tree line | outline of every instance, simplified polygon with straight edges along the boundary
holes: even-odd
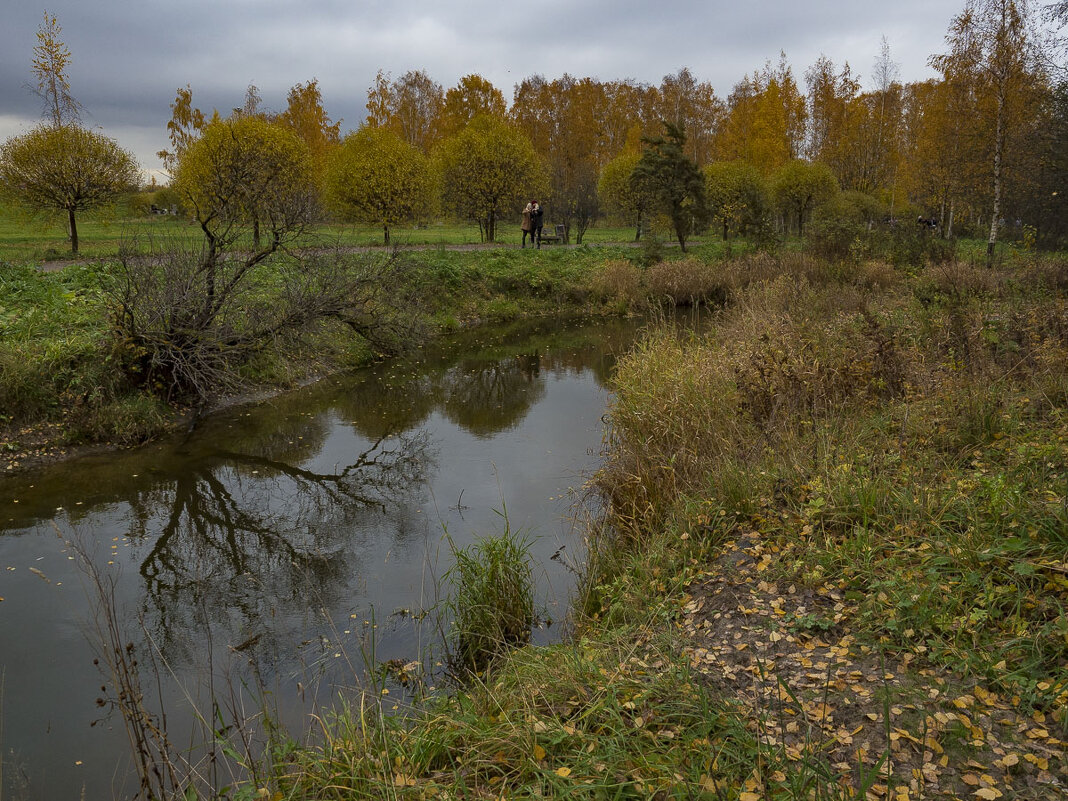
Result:
[[[251,221],[254,237],[287,235],[277,227],[295,207],[380,226],[386,243],[396,224],[445,214],[478,222],[484,239],[494,242],[500,220],[514,221],[526,200],[536,195],[575,242],[605,214],[632,222],[638,237],[656,215],[668,220],[679,241],[710,224],[725,237],[769,228],[802,232],[820,206],[873,223],[924,218],[948,238],[961,233],[988,238],[989,248],[1006,233],[1055,247],[1068,237],[1068,82],[1062,56],[1025,0],[969,0],[946,32],[944,51],[929,58],[939,77],[903,84],[885,38],[865,89],[860,73],[823,55],[798,78],[784,55],[739,80],[725,99],[684,67],[655,86],[630,80],[529,76],[514,86],[510,104],[496,86],[474,73],[447,90],[424,71],[414,70],[395,78],[380,71],[369,89],[364,122],[345,138],[326,112],[316,80],[293,86],[283,112],[264,111],[256,87],[250,86],[242,106],[226,114],[197,110],[190,86],[178,90],[167,126],[171,147],[162,153],[182,205],[209,231],[222,219]],[[38,155],[27,155],[33,137],[61,129],[73,143],[77,108],[66,86],[66,52],[45,20],[33,65],[49,118],[39,129],[0,148],[0,183],[27,203],[68,209],[73,233],[74,213],[107,193],[65,193],[58,201],[39,188],[67,182],[62,170],[39,170],[34,191],[25,166],[50,161],[63,144],[37,145]],[[1049,9],[1054,27],[1064,22],[1063,1]],[[118,167],[119,156],[100,157]]]

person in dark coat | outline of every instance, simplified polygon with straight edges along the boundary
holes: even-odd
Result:
[[[541,239],[541,235],[543,227],[543,217],[544,211],[536,199],[532,200],[531,223],[531,237],[532,243],[536,243],[537,249],[540,249]]]

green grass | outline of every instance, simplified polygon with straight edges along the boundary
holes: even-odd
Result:
[[[357,697],[325,726],[326,736],[320,745],[283,753],[273,769],[282,797],[291,799],[466,798],[643,798],[690,799],[745,788],[779,765],[772,754],[765,754],[727,702],[718,701],[679,663],[670,663],[661,639],[649,625],[616,631],[607,638],[579,639],[570,644],[518,651],[460,692],[434,694],[425,705],[402,714],[378,692]]]

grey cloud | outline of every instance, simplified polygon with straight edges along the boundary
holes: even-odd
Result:
[[[739,79],[785,51],[800,84],[805,70],[822,52],[839,64],[846,62],[867,82],[882,34],[887,36],[905,81],[928,76],[927,57],[939,49],[952,16],[962,10],[963,0],[902,0],[896,3],[814,1],[806,4],[752,0],[703,2],[630,0],[604,1],[542,0],[531,14],[520,5],[487,0],[443,4],[408,0],[204,0],[121,2],[117,0],[55,0],[47,8],[58,17],[72,60],[70,74],[73,93],[86,107],[91,122],[123,142],[119,131],[138,131],[136,151],[145,167],[158,166],[153,152],[166,145],[165,126],[176,88],[191,85],[197,105],[224,111],[241,104],[246,85],[256,83],[268,108],[284,108],[286,91],[295,83],[318,78],[329,115],[353,127],[363,118],[366,92],[379,68],[398,76],[409,69],[424,69],[446,88],[471,71],[487,77],[511,100],[514,84],[537,72],[550,80],[564,73],[607,80],[628,78],[653,85],[684,66],[725,96]],[[40,101],[27,90],[33,46],[43,10],[15,3],[0,29],[0,140],[33,123],[40,115]],[[158,144],[148,144],[152,129],[159,130]]]

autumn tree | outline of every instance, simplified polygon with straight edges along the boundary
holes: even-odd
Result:
[[[45,116],[54,127],[78,123],[81,106],[71,94],[67,70],[72,55],[60,38],[61,29],[56,17],[45,12],[43,22],[37,32],[37,43],[33,50],[32,70],[36,80],[35,92],[43,99]]]
[[[768,203],[766,183],[755,166],[743,161],[714,162],[705,166],[703,170],[710,219],[721,226],[723,240],[728,240],[731,232],[742,232],[760,227],[767,212]]]
[[[385,244],[390,244],[390,227],[424,214],[429,207],[431,184],[427,159],[420,150],[386,129],[365,127],[345,138],[330,161],[326,173],[327,202],[344,215],[357,220],[381,226]]]
[[[659,92],[653,87],[628,80],[607,82],[603,85],[604,97],[604,108],[599,112],[601,135],[601,153],[600,162],[602,166],[622,152],[629,149],[640,153],[640,136],[654,136],[660,131]]]
[[[457,86],[450,88],[445,94],[441,117],[441,134],[445,137],[454,136],[478,116],[504,117],[507,110],[503,94],[488,80],[477,74],[470,74],[461,78]]]
[[[898,80],[900,73],[899,65],[892,59],[889,43],[884,35],[881,40],[880,51],[873,65],[874,90],[871,116],[876,120],[872,164],[873,186],[884,185],[889,173],[896,171],[899,145],[902,104],[902,87]]]
[[[232,109],[231,117],[235,118],[243,116],[247,117],[260,116],[267,118],[271,116],[261,111],[262,99],[259,89],[254,83],[250,83],[246,88],[246,90],[242,105]]]
[[[157,155],[171,172],[175,169],[184,151],[204,130],[208,120],[200,109],[193,106],[191,87],[187,84],[185,88],[177,88],[175,101],[171,104],[172,116],[166,126],[171,145],[171,149],[158,151]]]
[[[710,83],[697,81],[688,68],[683,67],[676,74],[664,76],[657,92],[659,119],[667,120],[686,133],[686,155],[700,167],[712,160],[715,139],[726,112],[724,103],[717,98]]]
[[[77,253],[80,246],[75,214],[105,205],[136,186],[140,179],[140,170],[135,158],[108,137],[73,124],[53,125],[39,125],[27,134],[10,138],[0,146],[0,189],[16,202],[34,211],[56,210],[66,212],[72,253]]]
[[[296,133],[307,146],[314,172],[317,176],[321,176],[328,157],[340,142],[340,132],[341,120],[332,123],[324,108],[321,93],[317,80],[312,80],[306,83],[298,83],[289,90],[287,97],[287,109],[278,116],[278,122]]]
[[[428,154],[440,135],[441,118],[445,102],[444,90],[423,70],[407,72],[395,81],[391,81],[388,75],[379,70],[375,80],[375,84],[368,92],[366,126],[391,130],[409,144]]]
[[[36,82],[35,89],[43,100],[47,122],[24,135],[12,137],[0,146],[0,191],[14,202],[32,211],[65,211],[72,252],[77,254],[79,246],[76,214],[108,204],[122,193],[136,186],[141,175],[136,160],[112,139],[81,127],[78,122],[80,104],[71,96],[67,70],[71,55],[60,38],[61,29],[55,17],[46,14],[38,31],[32,67]]]
[[[901,180],[911,201],[920,205],[926,213],[937,214],[942,236],[948,238],[953,236],[960,221],[979,209],[977,202],[983,193],[976,194],[976,189],[985,185],[980,168],[983,159],[976,157],[975,144],[981,139],[979,117],[975,105],[975,97],[965,82],[953,78],[912,83],[905,88],[902,127],[902,159]]]
[[[642,155],[632,174],[631,180],[638,186],[645,184],[652,188],[659,206],[670,218],[681,248],[685,252],[686,237],[706,221],[707,216],[704,179],[696,164],[685,153],[685,132],[669,122],[664,121],[665,136],[644,139],[645,146]]]
[[[745,160],[757,167],[763,175],[768,175],[788,161],[799,157],[803,153],[805,142],[806,103],[797,86],[783,53],[777,68],[767,63],[764,68],[736,84],[727,100],[727,112],[716,139],[716,153],[721,160]]]
[[[548,156],[557,129],[556,112],[556,100],[554,92],[554,82],[547,81],[541,74],[534,74],[523,79],[514,86],[510,118],[514,125],[525,134],[538,154],[544,158]]]
[[[837,195],[839,191],[838,183],[829,167],[819,162],[808,162],[801,160],[794,160],[781,167],[772,177],[770,182],[771,193],[778,207],[788,221],[792,219],[796,223],[798,235],[803,235],[806,221],[816,207]]]
[[[478,221],[483,241],[495,242],[497,221],[507,215],[517,215],[530,195],[544,195],[547,182],[533,147],[522,133],[496,116],[479,116],[474,119],[458,134],[443,141],[435,151],[434,160],[444,208],[458,216]]]
[[[216,117],[203,128],[200,136],[183,148],[175,170],[173,183],[205,236],[204,272],[209,300],[213,293],[214,273],[221,256],[255,228],[268,234],[264,244],[254,238],[252,251],[243,257],[249,268],[262,261],[302,232],[313,211],[311,159],[306,145],[290,128],[253,116],[224,120]]]
[[[805,73],[805,79],[808,89],[808,138],[806,150],[808,158],[828,164],[839,176],[846,172],[848,159],[847,144],[853,137],[850,129],[854,125],[855,101],[860,89],[860,81],[846,63],[839,71],[831,59],[821,55]]]

